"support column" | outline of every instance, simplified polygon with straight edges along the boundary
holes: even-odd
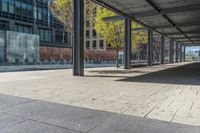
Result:
[[[73,0],[73,7],[74,11],[73,20],[73,53],[73,75],[76,76],[83,76],[84,74],[84,1],[82,0]]]
[[[178,54],[179,50],[178,43],[176,41],[176,62],[178,62]]]
[[[186,54],[186,48],[184,44],[183,46],[183,62],[185,62]]]
[[[170,40],[170,63],[173,63],[174,61],[174,40]]]
[[[124,33],[125,37],[125,41],[124,54],[124,69],[131,69],[131,20],[129,18],[125,18],[125,29]]]
[[[148,40],[147,53],[147,65],[150,66],[152,65],[153,55],[153,32],[150,28],[148,31]]]
[[[183,55],[182,50],[182,44],[180,44],[180,62],[184,61],[182,59],[183,56],[182,53]]]
[[[163,35],[161,35],[161,64],[164,64],[164,60],[165,56],[164,58],[165,52],[165,36]]]

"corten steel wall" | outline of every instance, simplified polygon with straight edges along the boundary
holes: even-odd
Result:
[[[40,46],[40,59],[43,60],[61,60],[72,59],[72,52],[71,48],[62,48],[50,47]]]
[[[71,60],[72,58],[72,49],[70,48],[62,48],[50,47],[40,46],[40,59],[43,60]],[[87,60],[99,60],[97,59],[105,60],[109,59],[110,60],[115,60],[116,56],[116,52],[115,49],[107,49],[106,51],[96,50],[85,50],[84,53],[85,51],[84,58]],[[123,50],[124,49],[120,50],[123,51]]]

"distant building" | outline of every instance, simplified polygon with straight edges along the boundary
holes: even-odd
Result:
[[[58,51],[63,51],[59,53],[64,53],[64,51],[68,51],[66,48],[71,47],[70,42],[70,37],[68,33],[64,31],[63,25],[53,17],[49,10],[50,1],[48,0],[0,0],[0,30],[13,31],[38,35],[40,40],[40,57],[41,59],[54,58],[63,58],[61,57],[57,57],[53,56],[57,50]],[[67,56],[63,54],[58,56]],[[52,51],[54,51],[54,52],[52,55]]]
[[[85,42],[85,49],[90,50],[100,50],[105,51],[107,47],[106,41],[100,36],[97,33],[94,28],[93,20],[92,18],[89,20],[87,20],[86,25]]]

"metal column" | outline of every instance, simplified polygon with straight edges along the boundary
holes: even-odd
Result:
[[[125,26],[124,37],[125,35],[125,40],[124,55],[124,69],[131,69],[131,20],[129,18],[125,18],[125,23],[124,21]]]
[[[178,58],[179,54],[178,55],[179,49],[177,41],[176,43],[176,62],[178,62]]]
[[[148,31],[148,40],[147,53],[147,65],[150,66],[152,65],[153,55],[153,32],[150,28]]]
[[[182,59],[183,54],[182,56],[183,53],[182,52],[182,44],[180,44],[180,62],[184,61]]]
[[[184,44],[183,46],[183,62],[185,62],[186,54],[186,48]]]
[[[174,61],[174,40],[170,40],[170,63],[173,63]]]
[[[73,0],[74,15],[73,18],[73,51],[73,75],[76,76],[83,76],[84,74],[84,0]]]
[[[161,64],[164,64],[164,60],[165,56],[164,58],[165,52],[165,36],[163,35],[161,35]]]

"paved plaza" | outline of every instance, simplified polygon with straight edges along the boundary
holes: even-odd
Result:
[[[84,77],[73,77],[71,69],[16,72],[8,72],[0,73],[0,133],[25,133],[29,132],[34,133],[42,133],[46,132],[51,133],[74,133],[78,132],[85,133],[169,133],[200,133],[200,69],[200,63],[179,63],[160,65],[149,67],[136,68],[129,70],[118,69],[109,67],[103,68],[86,68]]]

